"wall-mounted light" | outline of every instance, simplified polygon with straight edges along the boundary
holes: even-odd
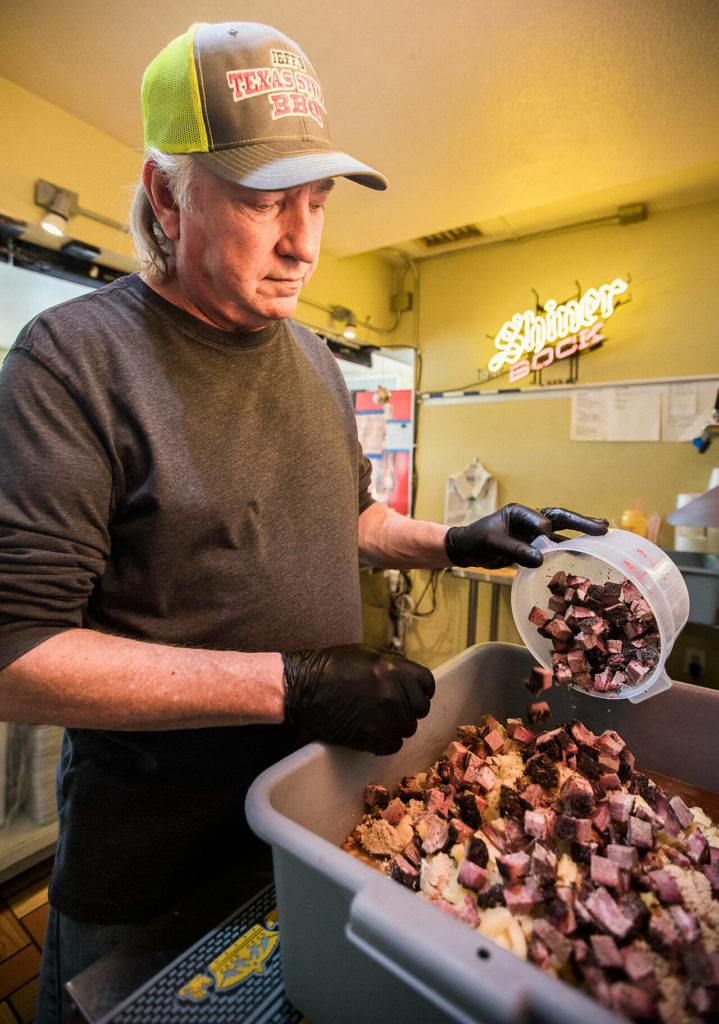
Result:
[[[41,226],[49,233],[57,237],[66,237],[67,224],[71,218],[80,215],[94,220],[116,229],[125,232],[129,231],[125,225],[79,206],[78,194],[43,180],[39,179],[35,184],[35,203],[47,210],[41,222]]]
[[[35,184],[35,202],[46,210],[41,223],[44,230],[57,237],[65,237],[67,225],[71,217],[77,216],[78,210],[78,194],[39,179]]]
[[[350,309],[340,306],[333,306],[331,309],[331,315],[336,321],[344,322],[343,337],[348,340],[354,340],[356,337],[356,319],[354,314]]]

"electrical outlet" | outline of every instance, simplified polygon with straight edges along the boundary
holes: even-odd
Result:
[[[703,677],[706,664],[706,656],[704,651],[693,648],[687,648],[685,652],[684,665],[687,681],[694,682],[701,680]]]

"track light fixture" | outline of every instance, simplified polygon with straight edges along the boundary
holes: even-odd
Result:
[[[356,337],[356,319],[354,314],[350,309],[340,306],[333,306],[331,309],[331,315],[336,321],[344,322],[343,337],[348,340],[354,340]]]
[[[116,221],[79,206],[78,194],[43,180],[39,179],[35,184],[35,203],[47,210],[41,222],[41,226],[48,232],[57,237],[66,237],[67,224],[70,219],[78,215],[91,219],[120,231],[128,232],[127,226]]]
[[[71,217],[77,216],[78,210],[78,194],[41,180],[35,182],[35,202],[46,210],[40,226],[49,233],[57,237],[65,237],[67,225]]]

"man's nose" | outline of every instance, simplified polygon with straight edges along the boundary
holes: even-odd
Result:
[[[321,211],[311,209],[305,200],[290,204],[284,213],[282,224],[282,230],[276,246],[278,252],[282,255],[307,264],[314,263],[318,255],[320,243],[323,218]]]

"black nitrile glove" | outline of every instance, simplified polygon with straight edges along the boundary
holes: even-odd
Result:
[[[608,531],[608,521],[587,517],[565,509],[547,508],[537,511],[518,504],[510,504],[466,526],[450,528],[445,537],[445,549],[453,565],[462,567],[477,566],[495,569],[516,563],[534,569],[543,563],[542,553],[531,546],[531,542],[541,534],[552,537],[556,530],[569,529],[592,535],[602,535]]]
[[[283,654],[286,716],[291,724],[308,730],[320,739],[356,749],[383,755],[394,753],[400,749],[403,739],[414,734],[419,719],[427,715],[435,688],[434,678],[429,670],[395,653],[382,651],[366,645],[346,645],[328,648]]]

